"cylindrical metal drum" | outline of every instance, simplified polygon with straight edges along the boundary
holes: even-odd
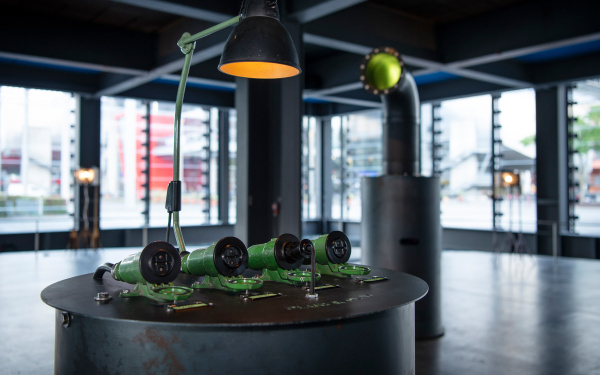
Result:
[[[116,281],[106,275],[101,279],[93,279],[91,274],[61,281],[46,288],[42,293],[43,301],[56,308],[55,373],[59,375],[82,374],[237,374],[415,374],[414,302],[427,294],[427,284],[415,276],[383,269],[374,269],[377,275],[364,280],[323,275],[317,298],[308,296],[304,288],[281,283],[265,283],[259,292],[236,294],[220,290],[198,289],[188,300],[169,306],[157,304],[143,297],[123,298],[119,294],[128,284]],[[189,285],[194,277],[181,273],[175,285]],[[104,293],[107,298],[99,301],[93,297],[98,293]]]
[[[414,374],[414,303],[396,309],[365,317],[332,323],[321,323],[283,326],[209,327],[190,324],[150,324],[138,321],[114,321],[76,315],[72,315],[71,327],[62,327],[62,314],[57,310],[55,374],[233,374],[238,373],[259,374]]]
[[[369,266],[383,267],[412,274],[426,281],[430,289],[428,295],[416,304],[415,313],[416,338],[427,338],[439,336],[444,332],[441,319],[441,275],[440,271],[441,255],[440,193],[438,177],[386,176],[362,178],[362,263]]]

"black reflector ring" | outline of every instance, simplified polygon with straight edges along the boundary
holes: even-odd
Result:
[[[217,270],[222,276],[237,276],[242,274],[246,269],[248,265],[248,252],[244,243],[239,239],[235,237],[225,237],[218,241],[214,248],[213,257],[214,263]]]
[[[348,238],[343,232],[339,231],[333,231],[327,236],[326,243],[326,253],[328,258],[330,262],[336,264],[349,262],[348,261],[351,255],[351,246],[350,242]]]
[[[275,242],[274,251],[275,258],[277,263],[279,267],[285,270],[291,270],[299,268],[302,264],[304,260],[303,256],[298,259],[294,260],[290,257],[291,253],[296,253],[296,248],[299,248],[301,241],[294,235],[286,233],[279,236]]]
[[[154,284],[160,284],[169,283],[176,279],[181,269],[181,258],[179,253],[175,247],[169,243],[162,241],[156,241],[147,245],[142,251],[139,262],[140,271],[144,279],[148,282]]]

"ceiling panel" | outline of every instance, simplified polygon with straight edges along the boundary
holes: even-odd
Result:
[[[527,1],[528,0],[371,0],[371,2],[381,6],[384,6],[395,11],[436,22],[444,22],[455,21],[490,11],[497,10],[503,7]]]
[[[310,10],[317,18],[300,26],[305,35],[303,75],[306,89],[332,92],[341,98],[354,97],[344,89],[358,82],[358,66],[365,52],[384,45],[397,48],[416,78],[419,89],[428,100],[439,98],[473,94],[487,90],[513,89],[520,85],[541,85],[564,80],[600,76],[597,56],[600,51],[600,24],[597,20],[600,4],[599,0],[571,0],[567,3],[554,0],[368,0],[363,2],[346,0],[280,0],[283,22],[297,23],[299,18],[293,19],[293,12]],[[135,80],[182,58],[175,43],[183,31],[197,32],[213,24],[197,15],[209,13],[231,18],[239,9],[242,0],[210,1],[186,0],[142,0],[133,5],[114,0],[2,0],[0,15],[0,63],[10,65],[15,72],[26,72],[25,66],[35,68],[37,78],[50,71],[43,81],[46,86],[53,79],[51,71],[60,71],[61,76],[77,72],[68,69],[90,69],[108,75],[118,73],[120,80]],[[219,80],[230,86],[233,80],[215,70],[218,58],[212,58],[191,68],[191,78],[197,78],[198,85],[211,89],[202,79]],[[66,79],[56,87],[66,87],[72,82],[74,91],[90,92],[110,81],[109,77],[101,82]],[[226,38],[216,34],[197,43],[196,54],[200,54]],[[170,82],[170,77],[155,77],[161,85],[142,84],[128,92],[139,93],[149,87],[156,91]],[[174,7],[197,12],[174,14]],[[319,12],[325,4],[332,12]],[[28,77],[21,77],[28,85],[34,82]],[[167,75],[177,75],[179,71],[171,70]],[[578,69],[565,69],[575,63]],[[20,77],[9,77],[12,84]]]

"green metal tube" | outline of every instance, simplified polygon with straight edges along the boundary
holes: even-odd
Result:
[[[173,228],[176,239],[179,249],[180,253],[186,252],[185,251],[185,245],[180,225],[179,220],[179,213],[180,212],[177,211],[173,212]]]
[[[220,275],[229,277],[241,275],[245,270],[248,264],[248,252],[243,242],[237,238],[233,237],[225,237],[207,248],[195,250],[182,258],[182,272],[197,276],[210,276],[214,277]]]
[[[141,273],[139,266],[139,259],[141,255],[141,252],[138,252],[127,257],[120,262],[115,265],[114,276],[116,280],[121,281],[128,283],[134,284],[139,282],[143,283],[146,282]]]
[[[241,16],[238,15],[230,19],[221,23],[211,27],[205,30],[185,38],[182,38],[178,43],[179,46],[182,47],[186,44],[188,44],[196,41],[213,33],[234,25],[240,21]]]
[[[266,243],[252,246],[248,249],[249,259],[248,268],[256,270],[276,270],[280,269],[287,270],[291,270],[296,269],[301,266],[306,255],[305,253],[306,249],[301,247],[301,242],[296,236],[286,233]],[[313,244],[309,241],[311,248]]]
[[[185,54],[184,64],[182,71],[177,93],[174,124],[174,141],[173,164],[173,181],[179,181],[180,173],[179,174],[180,164],[180,146],[181,116],[183,100],[185,92],[186,83],[190,67],[193,54],[193,45],[188,54]],[[173,226],[176,239],[180,252],[186,252],[185,245],[181,231],[179,221],[179,212],[175,211],[173,214]]]
[[[176,249],[169,243],[161,241],[156,241],[149,244],[140,252],[130,255],[114,266],[114,271],[113,275],[116,280],[133,284],[138,283],[146,283],[157,284],[168,283],[174,280],[180,272],[181,266],[181,261],[180,256]]]
[[[185,273],[197,276],[202,276],[206,275],[213,276],[218,276],[218,272],[214,263],[213,255],[216,244],[214,244],[204,249],[196,250],[186,255],[182,259],[182,271]]]
[[[328,264],[329,261],[327,255],[326,251],[327,241],[328,234],[324,234],[317,238],[318,239],[313,240],[313,242],[315,249],[316,256],[316,260],[318,264]]]
[[[274,250],[277,239],[273,239],[266,243],[262,244],[254,245],[248,248],[249,260],[248,264],[248,268],[255,270],[259,270],[266,269],[275,270],[279,267],[276,260]]]
[[[183,100],[185,92],[186,83],[190,67],[193,54],[193,47],[190,52],[185,55],[184,64],[182,71],[177,93],[174,124],[174,142],[173,165],[173,181],[179,181],[180,146],[181,116]]]
[[[213,33],[238,23],[240,19],[240,15],[193,35],[181,38],[178,43],[185,55],[184,63],[178,88],[176,102],[174,125],[174,141],[173,164],[173,181],[179,181],[180,175],[180,155],[181,121],[181,114],[187,79],[195,46],[195,41]],[[176,239],[180,252],[186,252],[185,245],[181,231],[179,221],[179,213],[174,211],[173,218],[173,225]]]
[[[342,231],[334,231],[328,234],[323,234],[313,241],[316,254],[316,260],[318,264],[326,265],[330,263],[337,264],[345,263],[349,260],[351,253],[351,245],[347,236]]]

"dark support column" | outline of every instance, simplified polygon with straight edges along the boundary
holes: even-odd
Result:
[[[249,246],[266,242],[282,233],[290,233],[301,237],[301,139],[303,107],[302,102],[303,76],[277,80],[253,80],[238,78],[236,91],[237,127],[237,219],[234,234]],[[299,25],[285,24],[293,39],[302,62],[301,31]]]
[[[552,223],[557,223],[558,237],[560,239],[560,232],[566,228],[568,203],[567,198],[567,139],[566,88],[563,84],[559,86],[536,90],[536,145],[537,151],[536,166],[537,188],[538,253],[551,255],[553,250]],[[556,241],[557,255],[561,255],[560,244],[561,240]]]
[[[321,179],[322,183],[321,188],[321,213],[322,225],[321,232],[324,233],[330,232],[329,223],[332,215],[332,200],[331,200],[333,189],[331,176],[332,174],[333,165],[331,156],[332,140],[331,117],[329,116],[321,119],[321,162],[322,160]]]
[[[96,167],[100,170],[100,134],[101,112],[101,106],[100,99],[90,99],[79,97],[77,103],[77,111],[76,111],[78,127],[78,161],[79,167],[84,168]],[[75,214],[80,221],[83,216],[83,189],[81,186],[77,191],[75,204],[76,210]],[[88,215],[90,219],[90,227],[93,227],[93,217],[94,198],[93,189],[90,188],[90,198],[88,211]],[[79,222],[80,226],[83,223]]]
[[[218,194],[219,198],[218,215],[218,220],[223,224],[229,223],[229,166],[230,162],[229,155],[229,144],[230,140],[229,133],[229,110],[223,109],[219,111],[218,119],[219,159],[218,163],[219,167],[218,172]]]

